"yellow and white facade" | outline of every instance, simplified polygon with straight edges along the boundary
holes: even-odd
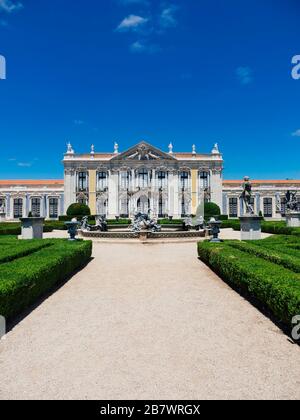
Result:
[[[64,208],[75,202],[82,202],[88,204],[92,214],[101,214],[110,218],[131,216],[136,211],[146,212],[150,209],[158,217],[170,216],[177,218],[190,214],[196,214],[197,208],[205,200],[210,200],[222,207],[222,181],[223,159],[216,144],[210,154],[198,154],[194,145],[191,153],[175,153],[170,143],[168,152],[164,152],[148,143],[143,141],[120,154],[117,143],[113,153],[95,153],[93,145],[89,154],[76,154],[70,144],[63,160],[64,168]]]

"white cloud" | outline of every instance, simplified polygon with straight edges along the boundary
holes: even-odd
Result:
[[[300,129],[296,130],[296,131],[292,133],[292,136],[296,137],[300,137]]]
[[[20,167],[22,167],[27,168],[32,166],[32,163],[30,162],[18,162],[17,166],[18,165]]]
[[[117,31],[122,31],[135,30],[148,22],[148,19],[140,16],[134,15],[130,15],[124,19],[119,25],[117,28]]]
[[[130,45],[130,51],[133,53],[144,53],[153,54],[158,52],[162,49],[158,46],[160,45],[153,44],[149,44],[146,42],[141,41],[137,41]]]
[[[84,121],[79,119],[75,119],[74,122],[75,125],[84,125]]]
[[[0,12],[3,11],[7,13],[10,13],[15,12],[23,8],[23,4],[22,3],[18,1],[6,0],[0,0]]]
[[[119,4],[120,3],[124,5],[138,5],[149,6],[150,4],[151,3],[147,0],[119,0]]]
[[[250,67],[238,67],[236,70],[236,75],[239,81],[242,85],[246,85],[251,83],[253,81],[252,70]]]
[[[176,27],[178,22],[175,16],[176,11],[177,13],[178,7],[174,5],[167,6],[169,7],[164,8],[160,16],[160,24],[162,28],[169,28]]]

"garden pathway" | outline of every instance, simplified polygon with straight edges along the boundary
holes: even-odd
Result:
[[[0,399],[155,399],[300,398],[300,349],[290,341],[274,324],[229,287],[196,258],[196,244],[137,244],[127,245],[94,243],[94,260],[57,291],[45,300],[7,334],[5,339],[0,342]]]

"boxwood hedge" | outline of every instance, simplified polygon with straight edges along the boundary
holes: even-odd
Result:
[[[259,252],[259,247],[245,243],[239,244],[232,241],[225,242],[220,244],[214,244],[207,242],[200,242],[198,245],[198,252],[200,259],[208,265],[227,282],[241,291],[245,292],[256,299],[262,307],[267,308],[277,319],[285,324],[290,326],[293,317],[300,314],[300,281],[299,266],[294,259],[274,252],[264,252],[263,248]]]
[[[8,318],[16,315],[33,303],[42,295],[49,291],[52,287],[67,279],[71,275],[89,261],[92,251],[92,243],[89,241],[76,241],[72,242],[65,240],[53,240],[49,241],[35,241],[37,246],[42,243],[49,244],[41,249],[37,250],[29,255],[1,264],[0,273],[0,314]],[[17,240],[12,240],[12,244],[16,244]]]

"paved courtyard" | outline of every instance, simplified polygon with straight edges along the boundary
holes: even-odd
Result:
[[[20,399],[155,399],[300,398],[300,348],[294,344],[268,319],[225,284],[201,262],[197,259],[195,243],[171,244],[109,244],[94,243],[94,261],[35,309],[14,328],[0,344],[0,398]]]

